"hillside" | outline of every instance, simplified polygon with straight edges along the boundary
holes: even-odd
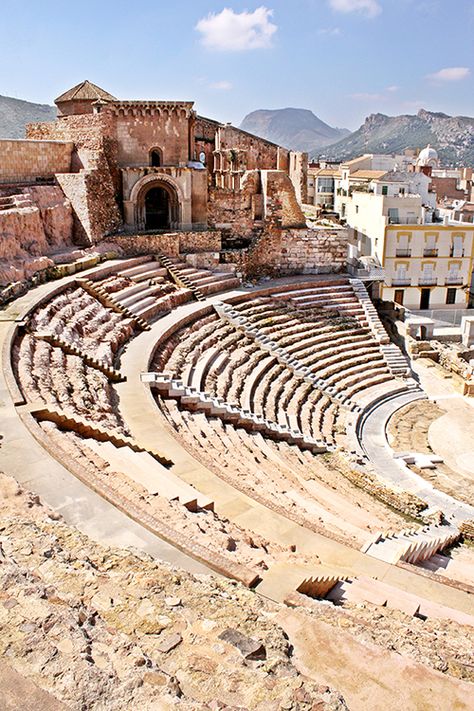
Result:
[[[239,128],[286,147],[294,150],[312,152],[337,141],[349,134],[347,129],[334,128],[325,123],[310,110],[293,108],[272,110],[256,110],[245,116]]]
[[[391,117],[379,113],[370,115],[358,130],[334,144],[324,154],[333,160],[346,160],[365,153],[390,153],[401,152],[406,148],[421,148],[430,143],[438,152],[443,165],[474,165],[474,118],[466,117],[452,117],[442,113],[435,113],[421,109],[417,115],[403,115]]]
[[[43,104],[38,104],[9,97],[0,95],[0,139],[5,138],[25,138],[25,125],[32,122],[53,121],[56,117],[56,108],[52,106]]]

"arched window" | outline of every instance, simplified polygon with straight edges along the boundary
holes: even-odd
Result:
[[[160,149],[158,148],[153,148],[150,152],[150,165],[153,167],[160,167],[162,164],[162,153]]]

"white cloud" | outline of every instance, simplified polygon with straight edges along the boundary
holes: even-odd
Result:
[[[329,4],[334,11],[345,13],[358,12],[365,14],[368,17],[372,18],[381,13],[382,8],[378,0],[329,0]]]
[[[466,78],[470,75],[470,69],[466,67],[452,67],[448,68],[444,68],[435,73],[428,75],[428,78],[435,81],[449,82],[462,80]]]
[[[230,90],[232,87],[232,83],[226,80],[212,82],[209,84],[209,88],[217,90]]]
[[[201,42],[207,49],[222,51],[239,51],[263,48],[268,48],[272,46],[272,38],[277,30],[277,25],[270,21],[274,11],[262,6],[252,12],[244,11],[239,13],[229,8],[225,8],[219,13],[211,13],[198,21],[195,28],[201,35]]]
[[[323,28],[317,31],[319,35],[332,36],[338,36],[342,33],[339,27],[334,27],[332,28]]]
[[[385,91],[390,93],[394,93],[398,91],[400,87],[396,85],[393,85],[386,87]]]

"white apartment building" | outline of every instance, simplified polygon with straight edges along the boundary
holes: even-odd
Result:
[[[353,232],[353,242],[359,255],[369,255],[377,258],[384,270],[385,278],[380,288],[380,297],[385,300],[394,301],[412,309],[467,308],[474,250],[474,225],[465,223],[443,224],[435,221],[435,194],[429,191],[430,178],[423,173],[405,173],[393,171],[368,181],[362,186],[353,185],[345,199],[346,220]]]
[[[338,168],[334,168],[324,167],[316,168],[308,167],[308,203],[326,210],[334,210],[335,180],[340,177],[340,172]]]

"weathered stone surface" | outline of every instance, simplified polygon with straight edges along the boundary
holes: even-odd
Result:
[[[228,581],[204,576],[197,578],[141,554],[101,547],[62,522],[50,519],[46,509],[20,490],[14,481],[0,474],[0,496],[1,542],[4,556],[0,563],[0,655],[7,655],[13,681],[21,677],[36,694],[34,707],[55,711],[62,709],[101,708],[113,711],[125,709],[188,709],[204,711],[214,704],[215,708],[280,709],[282,699],[292,699],[293,709],[308,711],[321,702],[325,710],[338,711],[347,708],[339,695],[331,691],[321,695],[318,685],[299,675],[286,656],[287,640],[272,619],[279,607],[257,597],[254,593]],[[218,639],[221,632],[230,627],[245,637],[256,636],[265,645],[273,685],[267,687],[268,672],[245,666],[238,650]],[[165,600],[179,597],[184,604],[170,607]]]
[[[173,633],[175,634],[167,635],[162,641],[161,638],[157,645],[157,651],[161,652],[165,654],[169,652],[173,649],[177,647],[182,641],[182,636],[178,633]]]
[[[226,642],[235,646],[246,659],[251,660],[262,660],[266,659],[266,651],[264,646],[257,641],[244,635],[236,629],[228,628],[218,636],[219,638]]]

